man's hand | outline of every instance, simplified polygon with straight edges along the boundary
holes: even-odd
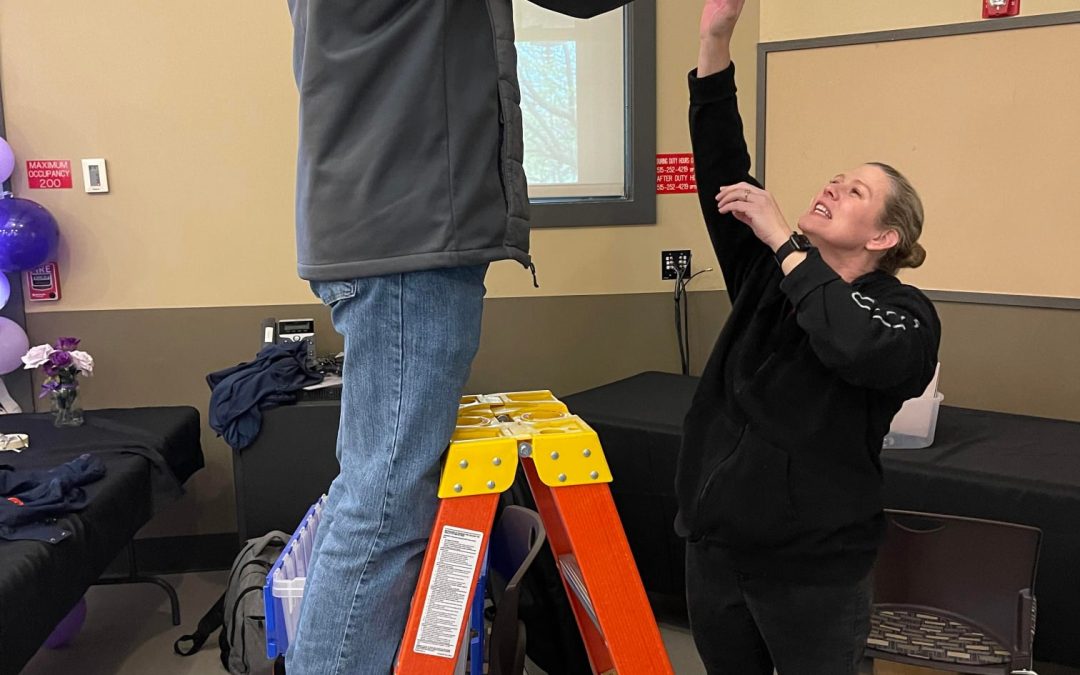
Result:
[[[743,182],[735,185],[721,187],[716,197],[719,214],[733,214],[737,219],[751,227],[756,237],[769,247],[774,252],[790,237],[792,232],[772,194],[747,182]]]

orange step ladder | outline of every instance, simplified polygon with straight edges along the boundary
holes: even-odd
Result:
[[[395,671],[399,675],[451,675],[457,664],[483,556],[486,552],[500,493],[512,486],[519,462],[525,471],[594,673],[606,675],[665,675],[673,672],[610,493],[611,474],[596,433],[547,390],[464,397],[439,488],[440,505],[413,600]]]

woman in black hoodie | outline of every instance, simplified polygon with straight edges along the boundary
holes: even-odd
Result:
[[[869,627],[873,564],[883,531],[880,449],[891,420],[903,401],[924,391],[936,367],[941,327],[931,302],[918,290],[895,279],[897,269],[921,265],[926,253],[917,242],[924,221],[921,202],[909,182],[893,168],[879,163],[865,164],[837,175],[816,195],[797,223],[803,234],[793,234],[771,194],[753,179],[738,108],[729,45],[744,0],[707,0],[702,17],[698,68],[690,73],[690,126],[702,209],[733,309],[707,364],[686,421],[676,483],[680,509],[676,527],[688,539],[687,584],[691,629],[709,674],[758,675],[841,675],[857,673]]]

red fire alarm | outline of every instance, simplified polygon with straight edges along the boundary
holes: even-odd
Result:
[[[56,262],[49,262],[25,272],[29,291],[28,298],[32,302],[47,301],[58,301],[61,296],[59,270]]]
[[[1017,16],[1020,12],[1020,0],[983,0],[983,9],[982,16],[984,19],[991,18],[997,18]]]

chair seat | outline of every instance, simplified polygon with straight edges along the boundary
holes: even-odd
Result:
[[[867,643],[870,649],[893,654],[939,662],[976,665],[992,665],[1009,663],[1012,655],[1005,647],[973,626],[951,617],[941,616],[925,610],[906,610],[892,606],[887,608],[875,606],[871,616],[871,628]]]

